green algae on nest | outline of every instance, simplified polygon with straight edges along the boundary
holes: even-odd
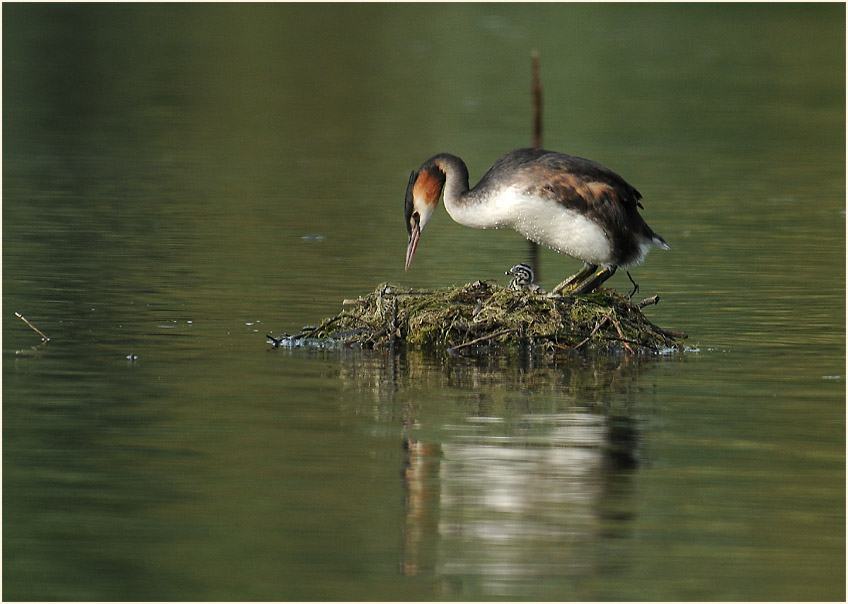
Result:
[[[344,345],[366,348],[385,348],[401,344],[429,351],[453,353],[491,351],[531,345],[536,352],[559,353],[586,351],[606,353],[653,353],[681,348],[680,341],[687,335],[660,328],[645,317],[641,309],[658,301],[656,296],[636,304],[606,289],[579,296],[549,296],[524,289],[517,290],[502,287],[487,280],[461,286],[432,290],[415,290],[384,284],[366,296],[343,302],[348,309],[322,322],[318,327],[304,328],[300,334],[268,337],[273,346],[296,347],[310,343],[323,347]]]

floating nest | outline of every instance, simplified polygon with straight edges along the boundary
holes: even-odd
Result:
[[[606,289],[577,296],[551,296],[526,289],[505,288],[489,281],[479,281],[464,286],[433,290],[413,290],[382,283],[373,293],[354,300],[343,300],[346,310],[314,327],[306,327],[297,335],[266,336],[274,347],[292,348],[310,346],[322,348],[344,346],[374,349],[388,348],[403,345],[429,351],[453,354],[487,354],[500,350],[532,348],[534,352],[559,353],[590,352],[635,354],[668,352],[682,349],[681,340],[687,338],[685,334],[660,328],[643,315],[642,308],[659,302],[658,295],[635,303]]]

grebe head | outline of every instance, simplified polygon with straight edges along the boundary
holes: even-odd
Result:
[[[507,275],[511,275],[515,277],[514,282],[520,285],[528,285],[533,283],[535,279],[535,275],[531,266],[525,263],[519,263],[504,273]]]
[[[437,205],[445,180],[445,173],[434,164],[417,172],[413,171],[410,176],[405,198],[405,216],[409,239],[406,256],[405,269],[409,268],[418,245],[420,234],[430,219]]]

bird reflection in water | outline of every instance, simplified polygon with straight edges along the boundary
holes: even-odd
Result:
[[[628,537],[634,515],[631,502],[632,474],[639,466],[639,433],[635,420],[626,413],[607,414],[575,409],[556,412],[522,414],[518,420],[486,415],[465,417],[463,424],[446,426],[442,443],[423,442],[410,435],[416,432],[416,421],[407,417],[408,434],[403,440],[404,454],[402,477],[405,499],[405,516],[400,571],[406,575],[437,575],[443,579],[447,599],[469,596],[462,582],[473,581],[486,597],[519,597],[526,582],[541,577],[583,576],[606,562],[593,557],[598,542]]]
[[[641,388],[642,376],[657,361],[634,357],[574,358],[563,366],[543,366],[530,354],[516,361],[456,359],[446,365],[409,351],[380,358],[351,353],[343,362],[340,376],[343,387],[371,391],[372,397],[352,397],[369,405],[348,408],[346,412],[393,428],[402,420],[403,461],[399,471],[403,497],[403,519],[398,568],[404,576],[436,577],[443,588],[437,595],[442,599],[512,598],[563,599],[563,593],[544,591],[562,585],[562,578],[592,576],[610,565],[605,545],[631,536],[634,527],[633,476],[640,466],[640,430],[631,408],[643,415],[651,410],[651,389]]]
[[[486,590],[491,596],[511,596],[508,583],[514,579],[526,580],[538,574],[579,572],[591,563],[578,550],[586,542],[628,533],[626,525],[631,516],[622,501],[629,489],[629,472],[638,467],[637,448],[638,433],[632,419],[624,417],[606,417],[588,413],[574,412],[527,417],[531,430],[511,436],[496,435],[485,429],[492,418],[468,418],[469,430],[437,446],[406,438],[403,477],[406,508],[402,570],[406,574],[435,571],[442,576],[472,575],[491,585]]]

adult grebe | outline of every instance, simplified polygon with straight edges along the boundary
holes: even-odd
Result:
[[[469,189],[469,174],[465,163],[459,157],[446,153],[437,154],[424,162],[419,170],[411,173],[405,199],[405,216],[409,238],[405,265],[408,270],[418,245],[420,234],[430,219],[443,189],[446,209],[455,222],[474,228],[512,228],[530,240],[585,262],[583,269],[556,286],[552,293],[587,293],[594,290],[615,273],[617,268],[626,268],[640,262],[652,246],[670,249],[664,239],[649,227],[639,213],[641,194],[616,173],[594,161],[537,148],[526,148],[512,151],[498,159],[473,189]]]

